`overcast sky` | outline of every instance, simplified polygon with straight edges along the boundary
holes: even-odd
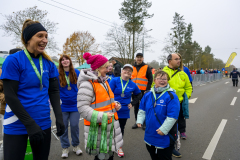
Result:
[[[193,40],[196,40],[201,46],[203,48],[208,45],[212,48],[212,52],[216,58],[221,58],[225,63],[232,52],[236,52],[238,54],[233,63],[236,67],[240,68],[240,1],[238,0],[157,0],[152,0],[152,6],[149,10],[150,14],[154,14],[153,18],[146,20],[145,28],[153,30],[148,33],[154,38],[159,40],[157,43],[151,46],[152,52],[145,52],[145,62],[149,62],[153,60],[158,60],[159,55],[163,54],[162,49],[165,44],[162,42],[172,27],[173,16],[176,12],[184,16],[186,23],[192,23],[194,32],[193,33]],[[39,9],[48,11],[48,19],[55,22],[59,23],[57,33],[55,37],[59,47],[62,51],[62,47],[67,38],[75,31],[89,31],[96,39],[97,43],[101,44],[105,39],[106,32],[110,29],[111,24],[106,22],[109,25],[105,25],[91,20],[78,15],[73,14],[55,7],[49,5],[37,0],[26,0],[22,1],[16,0],[9,0],[5,1],[1,0],[1,5],[0,14],[9,14],[30,7],[37,5]],[[55,0],[57,1],[87,13],[93,15],[111,22],[122,24],[122,20],[119,19],[118,11],[123,0],[75,0]],[[7,51],[17,46],[11,45],[12,37],[4,37],[3,35],[4,31],[0,30],[0,50]],[[90,18],[97,19],[88,15],[81,13],[60,5],[50,0],[41,0],[52,4]],[[5,19],[0,15],[0,24],[4,23]],[[50,53],[52,55],[58,53]]]

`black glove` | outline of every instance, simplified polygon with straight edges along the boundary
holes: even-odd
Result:
[[[29,136],[30,143],[33,145],[37,145],[36,146],[40,145],[44,143],[44,136],[47,134],[45,132],[41,130],[41,131],[38,132],[34,134],[30,135]]]
[[[57,120],[56,122],[57,134],[56,132],[57,136],[61,137],[59,136],[62,136],[65,132],[65,126],[62,121],[61,123],[60,121],[60,124]]]

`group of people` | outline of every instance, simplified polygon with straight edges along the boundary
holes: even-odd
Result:
[[[206,68],[205,71],[202,67],[201,69],[195,69],[197,70],[194,69],[190,70],[190,73],[193,74],[203,74],[216,73],[220,73],[222,72],[218,69],[210,69]]]
[[[114,151],[120,157],[124,157],[123,146],[123,140],[124,132],[127,121],[130,117],[130,109],[134,107],[135,121],[131,129],[136,129],[140,127],[145,131],[144,142],[145,140],[147,150],[153,160],[161,159],[168,160],[172,160],[172,155],[176,157],[182,157],[178,151],[179,147],[179,138],[187,139],[186,132],[186,121],[189,117],[188,106],[188,100],[191,96],[192,92],[192,86],[189,77],[184,71],[181,55],[176,53],[171,54],[167,57],[168,65],[162,69],[157,71],[153,75],[150,67],[143,62],[144,58],[142,53],[136,53],[135,65],[125,64],[122,68],[114,60],[110,62],[107,58],[101,55],[92,55],[86,52],[83,56],[87,63],[92,65],[90,69],[84,69],[80,71],[74,69],[71,59],[68,55],[61,55],[58,69],[45,51],[48,41],[48,34],[46,29],[39,22],[28,19],[23,23],[21,39],[25,49],[23,50],[12,50],[12,54],[8,56],[3,65],[2,69],[1,80],[3,87],[4,99],[6,103],[4,118],[4,136],[3,140],[4,148],[4,160],[24,160],[28,139],[29,139],[32,150],[34,160],[47,160],[49,155],[51,140],[51,109],[55,114],[57,134],[60,138],[62,150],[62,158],[68,158],[70,144],[68,134],[68,128],[70,123],[71,144],[76,155],[80,155],[83,153],[79,146],[79,122],[80,114],[84,119],[84,127],[85,149],[89,155],[93,155],[95,160],[100,160],[107,159],[112,160],[114,156]]]

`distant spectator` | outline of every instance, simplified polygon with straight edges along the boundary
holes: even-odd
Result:
[[[208,68],[205,69],[205,74],[209,73]]]
[[[201,74],[205,74],[204,70],[201,68],[200,72]]]
[[[116,62],[117,61],[113,59],[112,62],[112,63],[114,67],[114,76],[116,77],[120,77],[121,75],[121,65]]]
[[[193,75],[197,74],[196,73],[195,69],[193,69],[192,72]]]
[[[197,69],[196,72],[196,74],[201,74],[200,71],[200,69]]]

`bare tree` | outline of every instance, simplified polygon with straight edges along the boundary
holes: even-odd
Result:
[[[49,12],[38,9],[37,10],[37,6],[32,7],[22,10],[18,11],[8,15],[3,15],[3,16],[6,20],[6,22],[1,25],[0,24],[0,29],[1,29],[5,32],[4,35],[5,36],[13,36],[12,44],[22,47],[21,40],[22,27],[24,22],[26,19],[30,19],[35,21],[39,21],[46,29],[49,35],[48,38],[48,44],[46,48],[47,49],[53,52],[55,52],[60,49],[57,47],[57,43],[54,40],[54,39],[53,35],[56,33],[57,27],[56,27],[58,23],[53,22],[46,18],[48,13]]]
[[[148,50],[149,47],[157,41],[152,40],[151,36],[149,36],[145,30],[136,34],[135,38],[134,51],[133,48],[133,44],[132,33],[127,31],[124,25],[119,26],[116,24],[114,24],[114,27],[113,27],[107,32],[106,37],[106,42],[105,42],[100,46],[102,47],[104,51],[104,55],[109,56],[120,58],[121,58],[124,64],[129,63],[133,63],[134,59],[135,58],[131,55],[136,52],[142,50],[143,45],[142,44],[143,32],[145,32],[144,35],[144,49],[147,50]]]

